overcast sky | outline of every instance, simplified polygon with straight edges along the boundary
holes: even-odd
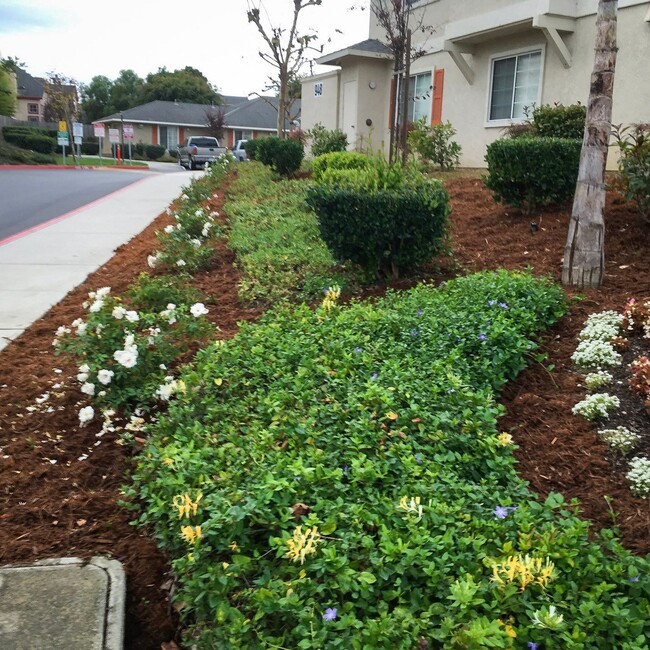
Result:
[[[265,46],[255,26],[246,22],[247,0],[159,0],[153,3],[142,0],[112,0],[108,3],[100,3],[95,0],[0,0],[0,57],[14,56],[24,62],[31,76],[43,76],[53,71],[87,84],[96,74],[115,79],[121,69],[133,69],[141,78],[163,66],[171,71],[189,66],[199,69],[224,95],[242,95],[261,91],[273,69],[260,58],[258,52]],[[348,10],[355,0],[324,0],[321,6],[308,7],[301,12],[299,26],[303,33],[310,29],[317,31],[325,52],[332,52],[366,39],[368,35],[368,11]],[[263,10],[275,25],[288,25],[294,0],[261,0]],[[327,68],[314,68],[315,73]]]

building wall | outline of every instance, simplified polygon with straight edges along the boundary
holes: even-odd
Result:
[[[18,98],[16,104],[16,111],[13,117],[18,120],[31,121],[42,121],[43,119],[42,111],[43,111],[41,98]],[[38,113],[29,113],[29,105],[38,105]]]
[[[487,123],[493,57],[542,49],[542,72],[538,104],[587,102],[594,54],[596,0],[493,0],[480,4],[487,10],[508,9],[502,13],[491,13],[490,22],[495,27],[492,33],[477,35],[472,41],[473,53],[464,55],[474,74],[473,84],[467,81],[447,51],[443,51],[446,30],[458,34],[458,21],[470,21],[476,17],[476,2],[472,0],[435,0],[423,3],[421,10],[429,13],[439,27],[433,41],[428,40],[430,54],[415,61],[410,74],[445,68],[445,85],[442,109],[442,121],[449,120],[457,131],[456,139],[462,147],[461,165],[468,167],[485,167],[484,157],[487,145],[503,135],[506,123]],[[650,86],[645,82],[650,54],[650,3],[637,0],[620,0],[618,15],[618,41],[619,49],[613,99],[613,123],[650,122]],[[529,15],[544,6],[575,13],[575,32],[562,34],[572,58],[571,66],[565,69],[559,57],[549,46],[542,30],[533,27],[531,21],[517,24],[512,29],[495,24],[503,19],[508,24],[509,8]],[[372,102],[372,96],[366,85],[359,84],[359,106]],[[356,64],[341,70],[341,81],[350,75],[367,76]],[[371,21],[370,36],[382,38],[381,30]],[[426,48],[428,37],[420,34],[414,43]],[[615,151],[612,147],[608,167],[615,167]]]
[[[306,132],[319,123],[329,130],[339,129],[339,69],[331,72],[322,74],[307,78],[302,85],[302,98],[301,129]]]

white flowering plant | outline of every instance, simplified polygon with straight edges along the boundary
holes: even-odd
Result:
[[[612,429],[603,429],[598,431],[598,435],[611,446],[621,453],[625,454],[631,450],[636,444],[640,437],[638,434],[623,426],[619,426]]]
[[[99,408],[111,408],[128,415],[138,408],[146,410],[157,401],[156,392],[169,374],[169,369],[198,341],[206,341],[215,329],[205,317],[209,310],[200,302],[191,305],[168,303],[164,309],[156,311],[138,309],[138,305],[125,305],[121,298],[108,293],[93,292],[84,304],[88,310],[86,319],[76,319],[72,326],[59,328],[53,342],[57,354],[63,354],[81,364],[77,377],[80,392],[91,398]]]
[[[585,384],[586,388],[590,391],[594,391],[606,385],[611,383],[613,380],[613,376],[609,372],[600,370],[589,374],[585,378]]]
[[[646,498],[650,495],[650,459],[640,456],[633,459],[629,464],[629,470],[626,476],[630,482],[632,491],[639,497]]]
[[[605,419],[609,417],[610,412],[616,409],[620,406],[620,401],[618,397],[605,393],[595,393],[588,396],[573,407],[572,412],[577,415],[580,415],[589,421],[600,419]]]

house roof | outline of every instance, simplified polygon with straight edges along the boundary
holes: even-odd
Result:
[[[359,57],[383,59],[392,59],[392,53],[389,47],[377,39],[368,39],[333,53],[325,55],[317,59],[316,63],[323,65],[339,65],[342,60],[349,57]]]
[[[249,101],[234,108],[226,113],[226,123],[229,128],[237,128],[266,130],[275,131],[277,126],[277,117],[278,97],[258,97]],[[297,98],[292,107],[292,112],[298,115],[300,114],[301,102]]]
[[[33,77],[24,70],[17,68],[16,73],[17,97],[42,98],[44,93],[44,87],[43,82]]]
[[[123,120],[133,122],[166,125],[188,126],[201,127],[206,126],[206,111],[211,109],[224,110],[226,115],[226,123],[229,128],[236,128],[266,130],[275,130],[277,122],[277,98],[271,97],[260,97],[250,100],[245,97],[233,96],[224,96],[225,106],[218,106],[157,100],[104,117],[94,122],[117,122]],[[300,103],[296,100],[295,108],[299,111]]]

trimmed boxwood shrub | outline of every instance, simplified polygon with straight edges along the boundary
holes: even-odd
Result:
[[[97,139],[93,138],[88,139],[83,141],[81,145],[81,153],[87,155],[98,155],[99,151],[99,144]]]
[[[256,159],[273,169],[277,174],[287,177],[293,174],[300,168],[304,155],[303,148],[299,141],[290,139],[283,139],[275,137],[259,138],[256,153]]]
[[[260,139],[249,139],[244,144],[244,149],[250,161],[257,160],[257,149]]]
[[[365,155],[358,152],[333,152],[321,155],[312,161],[312,171],[313,179],[318,182],[321,180],[324,173],[327,169],[362,169],[366,168],[372,164],[372,159]]]
[[[148,160],[156,160],[160,158],[164,155],[166,150],[164,146],[160,145],[146,144],[148,145],[144,145],[144,153]]]
[[[582,141],[556,138],[533,138],[523,137],[515,139],[499,139],[488,146],[485,159],[488,165],[488,175],[484,177],[485,184],[492,192],[495,200],[519,208],[528,215],[541,207],[554,203],[563,203],[574,195],[577,179]]]
[[[53,153],[56,148],[56,141],[47,136],[38,134],[33,134],[29,132],[11,132],[3,134],[6,141],[21,148],[31,150],[39,153],[48,154]]]
[[[348,145],[347,135],[340,129],[328,130],[322,124],[318,123],[312,129],[308,131],[308,136],[312,139],[311,152],[314,158],[327,153],[345,151]]]
[[[543,105],[534,109],[532,115],[533,134],[539,137],[550,137],[583,140],[586,117],[586,106],[579,103],[567,106],[557,103],[553,105]]]
[[[439,180],[428,178],[414,171],[405,172],[399,165],[391,165],[377,159],[372,166],[366,169],[339,170],[329,169],[323,174],[322,182],[309,188],[306,202],[316,213],[321,235],[335,258],[342,262],[349,260],[360,265],[372,276],[398,277],[402,271],[418,267],[443,250],[448,215],[450,211],[447,193]]]

